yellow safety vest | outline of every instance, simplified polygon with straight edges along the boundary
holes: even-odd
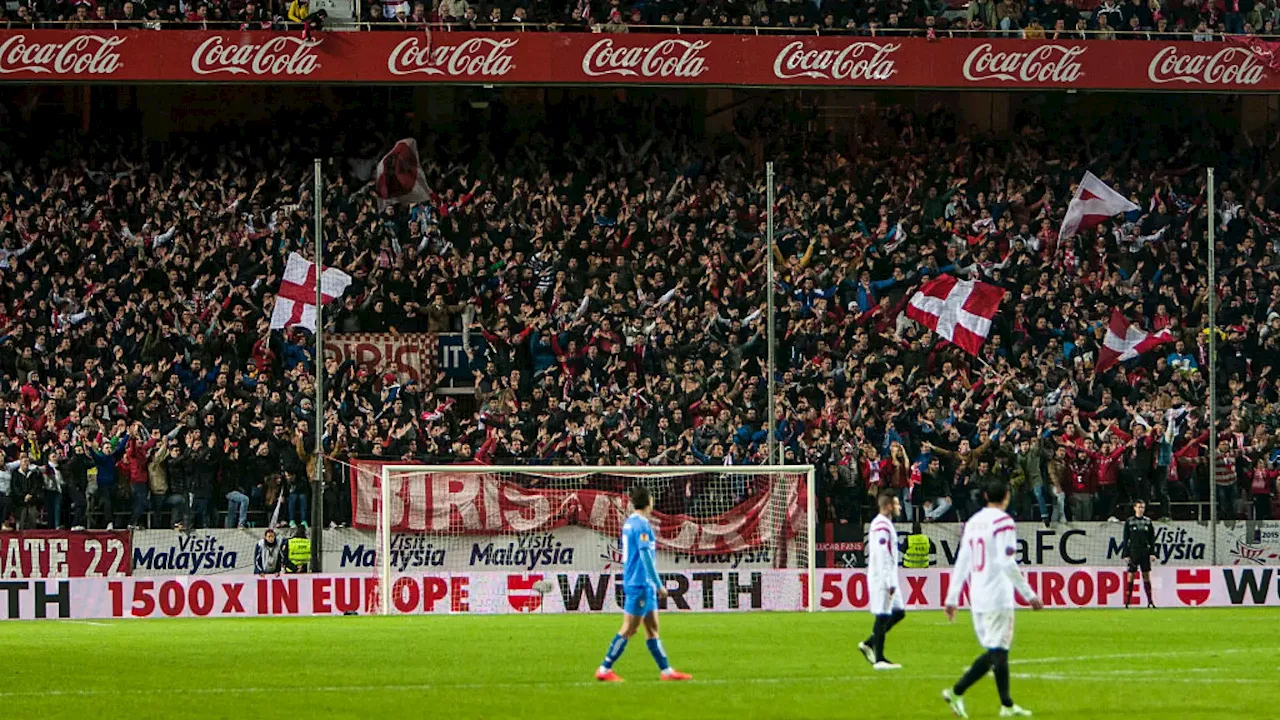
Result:
[[[311,544],[309,539],[305,538],[291,538],[288,542],[288,555],[291,565],[298,566],[309,564],[311,557]]]
[[[907,537],[907,546],[902,565],[907,568],[927,568],[929,564],[929,557],[930,541],[927,535],[921,534],[912,534]]]

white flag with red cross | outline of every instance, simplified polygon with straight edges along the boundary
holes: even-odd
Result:
[[[316,323],[316,294],[317,266],[296,253],[290,253],[277,295],[271,319],[271,329],[281,329],[300,325],[314,332]],[[324,269],[320,276],[320,285],[324,304],[328,304],[343,294],[352,281],[351,277],[340,270],[331,267]]]
[[[1167,329],[1154,333],[1149,333],[1131,324],[1124,314],[1117,310],[1113,310],[1103,346],[1099,350],[1098,362],[1095,367],[1095,373],[1100,374],[1116,364],[1132,359],[1162,344],[1174,341],[1174,335]]]
[[[1139,210],[1138,206],[1110,187],[1090,172],[1086,171],[1069,205],[1060,230],[1059,239],[1072,238],[1079,230],[1091,228],[1117,215]]]
[[[1006,291],[998,286],[985,283],[959,280],[951,275],[942,275],[925,283],[911,299],[906,311],[907,317],[926,326],[943,338],[975,356],[990,333],[992,322]]]

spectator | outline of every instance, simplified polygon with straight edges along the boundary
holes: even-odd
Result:
[[[969,3],[967,14],[969,22],[971,26],[976,22],[981,23],[981,26],[987,28],[993,28],[997,26],[997,22],[996,5],[994,0],[974,0]]]
[[[282,549],[277,540],[274,529],[268,528],[264,533],[263,538],[256,543],[254,553],[254,575],[280,574],[282,566]]]
[[[288,4],[286,16],[289,22],[302,24],[306,23],[311,12],[310,9],[309,0],[290,0]]]
[[[45,482],[43,469],[31,461],[30,455],[23,455],[14,467],[10,469],[11,502],[14,509],[17,530],[33,530],[39,527],[39,512],[44,503]]]

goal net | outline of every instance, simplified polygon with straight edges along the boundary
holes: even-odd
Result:
[[[811,466],[609,467],[426,466],[386,464],[352,473],[353,528],[376,536],[374,562],[365,564],[378,574],[377,597],[368,598],[370,609],[383,613],[441,612],[609,611],[618,607],[622,561],[619,534],[631,511],[628,493],[634,486],[644,486],[651,492],[659,568],[677,609],[767,609],[779,605],[767,597],[786,577],[794,588],[812,588],[814,557],[815,494]]]

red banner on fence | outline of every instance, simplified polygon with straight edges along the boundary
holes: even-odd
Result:
[[[632,510],[624,491],[628,478],[593,476],[600,486],[565,489],[526,486],[525,480],[548,483],[546,474],[517,479],[496,474],[433,472],[429,474],[393,474],[391,481],[390,529],[394,532],[425,532],[468,535],[492,535],[544,532],[570,525],[589,528],[615,538]],[[718,516],[696,518],[684,513],[655,511],[651,517],[659,549],[695,555],[743,551],[761,547],[782,545],[803,523],[805,503],[803,483],[775,483],[770,476],[738,476],[745,499]],[[352,479],[353,527],[376,531],[380,509],[381,462],[355,460]],[[675,486],[668,491],[692,503],[705,488],[696,484],[687,489]],[[566,468],[567,484],[587,479]]]
[[[25,531],[0,534],[0,578],[55,578],[120,576],[129,575],[131,570],[131,532],[125,531],[65,532],[61,531]]]
[[[325,359],[335,359],[340,363],[351,359],[358,367],[374,373],[391,371],[407,373],[412,381],[422,383],[424,377],[433,383],[438,351],[437,335],[428,333],[342,333],[325,335]]]
[[[347,83],[630,84],[964,88],[1053,88],[1169,91],[1280,92],[1280,80],[1250,47],[1229,43],[1000,40],[979,38],[876,38],[856,36],[781,36],[518,33],[436,33],[433,41],[421,33],[381,32],[327,32],[309,40],[296,33],[117,30],[18,30],[0,32],[0,80],[18,81]]]

